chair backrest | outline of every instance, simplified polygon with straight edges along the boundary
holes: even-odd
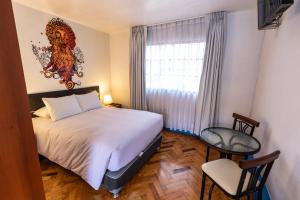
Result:
[[[232,115],[234,119],[233,128],[235,130],[241,131],[241,132],[249,134],[252,136],[254,132],[255,127],[259,127],[259,125],[260,123],[252,119],[241,115],[236,113],[232,113],[234,114]]]
[[[239,166],[242,170],[243,169],[238,188],[238,194],[241,194],[244,183],[248,172],[251,174],[246,191],[242,192],[244,193],[257,191],[258,189],[262,189],[267,179],[274,162],[279,157],[280,151],[275,151],[272,153],[255,159],[249,160],[242,160],[239,162]],[[258,183],[259,180],[259,185]]]

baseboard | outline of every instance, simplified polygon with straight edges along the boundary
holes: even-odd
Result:
[[[197,135],[189,131],[185,131],[179,130],[178,129],[174,130],[169,128],[164,127],[164,130],[171,132],[177,133],[181,134],[186,135],[197,137]]]
[[[271,200],[269,193],[267,189],[266,184],[263,189],[262,200]],[[257,192],[254,196],[254,199],[257,200],[258,198],[257,194],[258,196]]]

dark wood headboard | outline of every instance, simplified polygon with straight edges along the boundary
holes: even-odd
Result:
[[[47,92],[38,93],[28,94],[29,102],[31,111],[34,111],[44,106],[44,104],[42,100],[42,98],[50,98],[66,96],[74,94],[85,94],[96,90],[99,94],[99,86],[93,86],[89,87],[81,88],[69,90],[63,90]]]

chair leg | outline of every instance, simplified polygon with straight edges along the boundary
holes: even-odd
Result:
[[[259,189],[258,192],[258,200],[262,200],[262,189]]]
[[[220,159],[226,158],[227,156],[225,153],[221,152],[220,153]]]
[[[206,179],[206,175],[203,171],[202,180],[201,191],[200,196],[200,200],[203,200],[204,198],[205,185]]]
[[[208,162],[209,160],[210,147],[208,145],[206,152],[206,160],[204,161]]]
[[[212,192],[214,188],[215,184],[216,183],[213,183],[210,188],[209,193],[209,198],[207,199],[211,200]]]
[[[232,154],[227,154],[227,159],[232,160]]]
[[[250,195],[247,195],[247,200],[250,200]]]

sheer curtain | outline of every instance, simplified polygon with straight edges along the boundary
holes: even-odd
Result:
[[[171,23],[152,26],[148,28],[147,35],[146,58],[146,97],[148,110],[159,113],[164,114],[164,126],[169,129],[193,133],[194,128],[195,114],[201,76],[205,51],[205,46],[207,27],[205,22],[205,18],[197,18],[195,19],[187,20]]]

